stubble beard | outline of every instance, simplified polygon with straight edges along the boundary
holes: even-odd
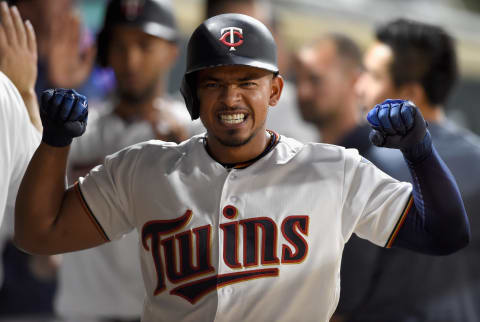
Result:
[[[335,112],[330,112],[322,113],[317,111],[316,107],[313,103],[309,102],[299,102],[299,104],[303,104],[305,112],[301,109],[301,114],[304,121],[314,125],[318,128],[323,128],[329,125],[335,118]]]
[[[227,147],[240,147],[245,145],[249,143],[259,132],[259,131],[263,130],[264,126],[261,126],[255,130],[245,139],[237,139],[234,137],[237,131],[236,129],[232,129],[227,131],[228,135],[232,139],[224,139],[218,136],[214,135],[215,139],[223,145]]]
[[[245,139],[234,139],[226,140],[217,136],[215,136],[216,140],[222,144],[223,145],[229,147],[240,147],[245,145],[250,142],[255,135],[256,134],[255,132]],[[229,136],[235,135],[236,130],[229,130],[228,133]]]
[[[131,105],[139,105],[149,101],[156,97],[156,89],[158,85],[158,81],[151,82],[146,88],[137,92],[128,89],[122,88],[119,86],[117,90],[120,99],[126,102]]]

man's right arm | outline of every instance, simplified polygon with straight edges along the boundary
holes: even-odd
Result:
[[[447,255],[467,246],[470,239],[470,226],[459,189],[453,176],[434,148],[426,123],[419,109],[411,101],[397,100],[387,100],[371,109],[367,118],[373,129],[369,137],[374,145],[383,147],[400,149],[409,168],[413,181],[412,197],[398,225],[387,243],[386,247],[394,246],[434,255]]]
[[[79,250],[96,246],[106,241],[103,236],[99,233],[95,224],[90,216],[83,207],[82,202],[73,188],[66,188],[65,181],[66,166],[69,148],[72,138],[84,134],[88,113],[86,98],[72,90],[49,90],[43,94],[41,104],[41,116],[44,129],[42,142],[32,158],[23,179],[17,196],[15,214],[15,230],[14,241],[17,246],[28,252],[38,254],[55,254]]]

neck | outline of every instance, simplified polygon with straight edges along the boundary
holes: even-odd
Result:
[[[253,159],[257,157],[265,150],[269,143],[271,138],[270,135],[264,128],[246,144],[236,147],[225,146],[215,138],[207,133],[206,141],[209,154],[218,162],[224,164],[229,164],[245,162]]]
[[[124,120],[143,119],[154,109],[154,98],[147,101],[139,104],[133,104],[121,101],[115,106],[115,110],[114,112]]]
[[[423,116],[425,120],[429,122],[433,122],[437,123],[438,122],[442,122],[445,118],[445,114],[442,106],[423,105],[419,107]]]
[[[115,113],[125,120],[140,119],[147,119],[155,108],[155,100],[164,97],[164,90],[163,83],[160,82],[150,93],[146,94],[144,99],[136,101],[127,100],[119,95],[119,100],[115,107],[114,113]]]

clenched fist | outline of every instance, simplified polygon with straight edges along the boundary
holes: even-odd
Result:
[[[72,89],[50,89],[43,92],[41,98],[40,114],[44,130],[42,140],[46,144],[57,147],[63,147],[71,144],[73,138],[80,136],[85,132],[88,116],[88,105],[86,97],[78,93]]]
[[[393,100],[389,99],[377,105],[368,112],[367,119],[373,128],[370,134],[370,140],[375,145],[381,147],[400,149],[404,155],[408,160],[413,162],[418,161],[429,155],[432,149],[432,144],[430,135],[427,129],[427,124],[418,108],[411,101],[403,100]]]

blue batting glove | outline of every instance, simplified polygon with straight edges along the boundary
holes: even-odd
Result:
[[[42,141],[47,144],[56,147],[63,147],[71,144],[73,138],[80,136],[85,132],[88,116],[88,105],[86,97],[78,93],[72,89],[50,89],[43,92],[41,97],[40,114],[43,126],[43,132]]]
[[[370,140],[375,145],[381,147],[400,149],[408,160],[414,162],[424,158],[431,153],[432,145],[431,138],[427,128],[427,124],[418,108],[411,101],[403,100],[395,100],[387,99],[382,103],[377,105],[368,112],[367,119],[372,127],[370,134]]]

